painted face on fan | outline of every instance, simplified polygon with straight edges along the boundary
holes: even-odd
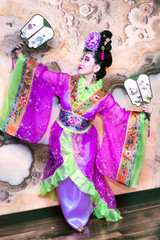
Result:
[[[95,60],[92,53],[87,53],[83,55],[79,64],[78,69],[78,74],[85,76],[94,74],[95,73],[99,71],[100,67],[98,64],[95,64]]]

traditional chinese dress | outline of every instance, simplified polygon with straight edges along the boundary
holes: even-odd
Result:
[[[127,111],[119,106],[103,86],[103,80],[101,79],[95,84],[88,89],[85,89],[85,82],[82,76],[71,76],[67,74],[48,71],[47,67],[32,60],[26,58],[21,54],[16,64],[16,67],[13,73],[11,84],[6,95],[3,107],[0,114],[0,129],[9,134],[29,142],[38,142],[44,134],[48,125],[51,113],[53,96],[58,94],[60,101],[60,113],[58,117],[51,127],[49,145],[49,152],[40,189],[40,193],[43,197],[49,192],[56,188],[60,204],[64,215],[68,223],[74,228],[81,226],[86,224],[92,211],[99,218],[105,218],[110,221],[117,221],[121,219],[120,213],[116,208],[115,198],[106,180],[105,176],[130,187],[138,186],[139,178],[143,163],[147,138],[147,132],[148,128],[144,113]],[[95,117],[97,113],[103,118],[104,126],[104,134],[102,143],[100,147],[97,131],[92,122]]]

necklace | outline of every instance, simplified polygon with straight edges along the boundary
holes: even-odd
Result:
[[[90,86],[87,86],[87,84],[85,84],[85,89],[88,90],[89,90],[89,88],[93,86],[95,83],[94,81]]]
[[[95,84],[95,81],[92,81],[90,85],[87,85],[87,83],[85,83],[85,89],[89,89],[91,86]]]

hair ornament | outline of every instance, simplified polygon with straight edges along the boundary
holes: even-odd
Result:
[[[97,49],[98,49],[101,38],[101,36],[99,32],[94,31],[90,33],[87,37],[85,41],[85,47],[93,52],[97,51]]]
[[[107,44],[108,43],[112,40],[110,38],[106,38],[105,43],[104,41],[104,46],[103,44],[101,48],[102,52],[101,59],[103,62],[104,58],[104,53],[105,47]],[[106,37],[104,33],[103,37]]]
[[[104,58],[104,51],[105,47],[103,45],[101,48],[102,52],[101,59],[103,62]]]

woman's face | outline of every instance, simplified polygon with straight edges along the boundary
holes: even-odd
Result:
[[[98,64],[95,64],[95,60],[92,53],[87,53],[83,55],[79,64],[78,70],[78,74],[86,76],[84,75],[92,75],[98,71],[99,71],[100,67]]]

